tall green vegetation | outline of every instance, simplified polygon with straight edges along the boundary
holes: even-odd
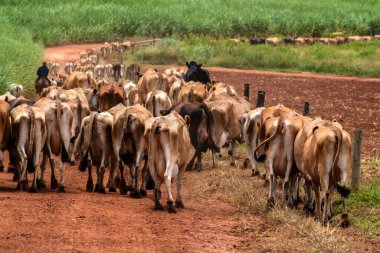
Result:
[[[184,65],[185,61],[194,60],[208,66],[218,66],[232,68],[277,70],[291,72],[309,72],[364,76],[380,77],[380,41],[373,41],[362,43],[354,43],[337,46],[328,46],[320,44],[316,44],[312,46],[280,46],[276,47],[264,45],[260,45],[252,46],[247,43],[242,43],[237,45],[228,40],[221,40],[217,41],[207,37],[192,36],[190,39],[184,41],[174,38],[170,38],[162,40],[158,47],[146,50],[137,51],[133,58],[127,57],[127,61],[138,61],[142,63],[159,64],[167,64]]]
[[[21,55],[24,50],[31,52],[25,56],[33,58],[22,61],[21,65],[10,63],[15,57],[1,61],[4,65],[2,72],[8,74],[28,70],[29,64],[35,64],[35,57],[42,58],[40,43],[48,45],[77,42],[113,40],[125,36],[154,36],[158,37],[176,35],[183,37],[193,34],[218,38],[226,36],[242,36],[293,35],[310,35],[314,33],[328,34],[337,31],[345,31],[349,34],[380,34],[380,1],[374,0],[359,1],[355,0],[282,0],[176,0],[108,0],[67,0],[63,1],[47,0],[2,0],[0,6],[0,24],[3,28],[1,38],[9,38],[2,41],[2,51],[9,51],[11,55]],[[15,74],[10,77],[1,77],[7,80],[14,79]],[[16,72],[12,66],[21,66]],[[12,81],[25,81],[23,77]],[[27,34],[14,37],[21,33]],[[9,81],[2,81],[1,85]]]

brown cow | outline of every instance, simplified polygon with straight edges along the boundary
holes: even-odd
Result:
[[[207,87],[206,85],[199,82],[197,82],[189,81],[180,91],[178,97],[178,102],[189,103],[199,102],[200,103],[207,98],[208,94]]]
[[[27,171],[33,173],[33,182],[29,192],[37,192],[37,176],[40,154],[45,144],[46,138],[45,113],[42,109],[30,106],[26,104],[23,104],[13,109],[10,113],[12,125],[12,145],[11,149],[17,150],[16,160],[21,162],[21,171],[19,171],[19,180],[17,188],[23,191],[26,191],[28,187],[27,178]]]
[[[266,161],[265,165],[266,169],[266,178],[269,182],[269,188],[268,207],[270,208],[274,207],[276,200],[276,178],[279,177],[284,178],[283,185],[283,204],[287,201],[289,205],[293,205],[295,201],[292,192],[297,179],[297,175],[298,171],[294,165],[293,145],[297,134],[302,128],[304,124],[304,117],[295,113],[289,113],[289,114],[274,118],[268,119],[266,123],[266,139],[257,146],[254,154],[257,161],[256,151],[262,146],[264,146],[264,152],[266,157]]]
[[[302,168],[308,175],[311,179],[316,199],[316,211],[317,217],[321,219],[325,225],[332,216],[332,202],[335,186],[341,196],[343,204],[342,217],[343,219],[342,226],[345,227],[349,226],[348,216],[345,203],[345,199],[349,196],[350,191],[346,186],[348,173],[351,169],[352,165],[352,145],[350,136],[347,132],[336,126],[317,128],[313,133],[306,141],[303,149]],[[322,200],[323,198],[323,213],[321,213]]]
[[[146,196],[145,185],[145,181],[147,173],[146,144],[144,137],[145,125],[146,120],[153,116],[147,109],[142,106],[137,104],[138,105],[129,106],[117,111],[114,116],[112,132],[112,139],[114,147],[114,151],[118,162],[121,176],[120,187],[120,194],[127,194],[127,191],[134,189],[130,196],[137,197]],[[127,188],[124,176],[124,166],[121,165],[121,161],[129,167],[131,175],[129,185]],[[141,189],[138,191],[139,170],[141,165],[143,159],[145,159],[144,167],[142,171],[143,172]]]
[[[165,181],[168,197],[168,213],[177,213],[175,208],[184,208],[181,195],[182,178],[185,171],[185,166],[189,156],[189,151],[191,148],[188,126],[189,116],[185,117],[185,121],[176,111],[172,111],[169,115],[157,117],[152,120],[147,122],[145,134],[148,144],[148,149],[149,171],[155,183],[154,195],[155,197],[155,210],[163,210],[163,206],[160,204],[161,190],[161,184]],[[173,206],[174,200],[171,191],[171,185],[173,180],[176,180],[177,192],[175,207]]]
[[[88,167],[88,178],[86,186],[86,190],[90,192],[94,191],[101,193],[105,193],[105,189],[103,181],[105,169],[110,168],[109,192],[116,192],[116,188],[114,184],[114,181],[117,164],[117,159],[114,153],[112,141],[112,130],[113,116],[107,112],[97,113],[93,112],[88,116],[84,118],[81,126],[81,130],[75,142],[74,151],[72,154],[72,160],[74,160],[74,152],[80,153],[79,154],[81,162],[79,168],[83,173]],[[94,190],[91,171],[92,165],[96,166],[97,182]],[[89,163],[89,154],[91,158]]]
[[[63,86],[64,89],[83,88],[83,89],[92,87],[94,84],[94,80],[89,76],[82,72],[76,71],[75,71],[68,76]]]
[[[60,101],[60,99],[52,100],[46,97],[42,97],[35,103],[35,107],[41,108],[45,113],[46,127],[47,133],[46,146],[44,152],[43,159],[41,163],[41,173],[39,181],[39,186],[43,188],[46,187],[44,181],[44,175],[47,157],[49,158],[51,169],[51,188],[54,189],[58,187],[58,192],[65,192],[64,179],[65,163],[69,162],[73,163],[73,161],[69,161],[70,157],[70,142],[72,142],[75,135],[75,131],[72,127],[73,118],[73,114],[68,104]],[[53,155],[60,156],[60,181],[58,185],[54,173],[55,164]]]
[[[10,118],[10,107],[8,103],[2,100],[0,100],[0,171],[4,171],[3,160],[3,153],[8,147],[8,143],[11,131]]]
[[[178,101],[179,97],[179,94],[181,90],[185,84],[183,80],[176,80],[171,86],[168,94],[172,102],[172,104],[176,104],[180,101]]]
[[[148,69],[144,74],[139,80],[137,84],[137,88],[140,102],[144,104],[145,104],[147,95],[150,92],[154,90],[159,89],[158,87],[161,87],[163,81],[162,74],[158,73],[155,69]]]
[[[100,112],[106,111],[110,109],[112,107],[120,103],[124,103],[125,101],[125,92],[123,88],[124,87],[116,86],[112,84],[110,85],[101,87],[99,90],[99,108]]]

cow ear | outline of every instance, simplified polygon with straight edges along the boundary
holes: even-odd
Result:
[[[201,68],[202,64],[200,64],[196,66],[199,68]]]
[[[188,68],[188,64],[189,65],[187,61],[186,60],[186,65]]]
[[[190,126],[190,118],[187,114],[184,119],[185,119],[186,124],[189,129]]]
[[[9,99],[8,96],[5,96],[4,101],[7,102],[8,102]]]

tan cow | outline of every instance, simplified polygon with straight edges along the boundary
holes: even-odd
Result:
[[[100,51],[101,49],[101,54],[104,59],[107,59],[110,54],[111,48],[110,44],[106,42],[105,42],[103,46],[102,44]]]
[[[10,116],[10,107],[8,103],[2,100],[0,100],[0,169],[1,173],[4,169],[3,162],[3,152],[8,148],[9,138],[11,133]]]
[[[212,96],[217,96],[225,93],[231,96],[238,96],[238,95],[233,85],[220,82],[213,84],[209,91],[209,95],[208,98],[210,98]]]
[[[109,168],[110,172],[109,189],[110,192],[116,192],[115,181],[115,174],[117,166],[117,159],[113,150],[112,137],[112,130],[113,116],[107,112],[98,113],[94,112],[83,119],[80,132],[74,144],[74,151],[72,154],[72,160],[74,160],[74,152],[78,153],[81,161],[79,168],[83,173],[88,168],[88,178],[86,186],[86,190],[90,192],[94,191],[101,193],[105,193],[105,189],[103,181],[104,177],[105,169]],[[92,165],[96,166],[97,181],[94,190],[91,171],[92,169]],[[89,161],[89,154],[91,158]]]
[[[23,86],[20,84],[12,83],[14,84],[11,84],[9,89],[9,93],[16,98],[24,96],[23,95]],[[8,99],[9,100],[11,100],[9,96]]]
[[[178,102],[189,103],[198,102],[200,103],[207,98],[208,94],[207,87],[206,85],[199,82],[195,82],[191,81],[186,84],[180,91],[178,97]]]
[[[163,91],[159,90],[157,90],[150,92],[147,96],[147,100],[145,104],[145,107],[151,112],[154,117],[161,116],[160,112],[161,110],[165,110],[171,107],[172,105],[171,101],[168,95]]]
[[[305,38],[299,37],[295,39],[295,44],[296,46],[300,46],[305,45]]]
[[[179,97],[179,94],[181,90],[184,86],[185,84],[183,80],[176,80],[171,86],[168,94],[172,102],[172,104],[176,104],[180,101],[178,101]]]
[[[145,181],[147,174],[147,160],[145,159],[143,170],[142,181],[140,191],[138,191],[139,182],[138,184],[140,166],[145,156],[146,158],[147,149],[146,143],[144,138],[145,124],[148,118],[152,117],[152,115],[147,109],[142,106],[137,104],[138,105],[129,106],[117,111],[114,116],[112,132],[112,139],[117,160],[120,165],[119,166],[121,176],[120,187],[120,194],[126,194],[129,189],[132,197],[137,197],[146,196],[145,185]],[[127,188],[124,176],[124,166],[121,165],[122,162],[129,167],[131,175],[129,185]]]
[[[281,44],[281,40],[279,38],[275,37],[271,37],[266,39],[265,38],[265,42],[267,45],[278,46]]]
[[[122,53],[127,50],[131,48],[132,48],[133,44],[134,43],[130,41],[126,41],[121,43],[120,42],[118,49],[119,52]]]
[[[110,109],[112,107],[120,103],[124,103],[125,101],[125,93],[123,87],[117,86],[116,86],[112,84],[110,85],[101,87],[99,90],[99,108],[100,112],[106,111]]]
[[[94,69],[95,77],[96,79],[103,78],[104,78],[105,71],[104,66],[105,65],[99,64],[97,65],[96,65]]]
[[[155,69],[148,69],[144,74],[139,80],[137,84],[137,88],[140,102],[144,104],[145,104],[147,95],[150,92],[157,89],[162,86],[163,79],[162,78],[162,74],[158,73]]]
[[[80,59],[84,59],[88,58],[88,53],[86,51],[82,51],[81,53],[80,51]]]
[[[175,76],[179,78],[183,78],[185,76],[186,72],[187,71],[182,68],[178,67],[171,67],[173,68],[169,68],[164,70],[164,74],[169,77],[170,76]]]
[[[284,179],[283,184],[283,205],[286,201],[291,206],[295,203],[293,191],[297,180],[297,175],[298,171],[294,165],[294,141],[298,132],[301,130],[304,124],[304,117],[294,113],[289,113],[289,114],[274,118],[267,119],[266,127],[266,139],[258,145],[254,153],[255,159],[258,161],[262,161],[262,159],[257,159],[256,152],[261,146],[264,146],[264,151],[266,158],[265,166],[266,168],[266,178],[269,182],[269,186],[268,207],[271,208],[275,206],[276,200],[276,178],[279,177]]]
[[[33,182],[29,192],[37,192],[37,183],[38,169],[40,154],[45,144],[46,138],[45,113],[42,109],[23,104],[13,109],[10,113],[12,125],[12,149],[17,150],[16,160],[21,162],[21,171],[19,171],[19,180],[17,188],[22,191],[27,191],[28,187],[27,178],[27,172],[33,173]]]
[[[312,45],[319,41],[319,39],[317,38],[304,38],[306,46],[307,45]]]
[[[63,87],[64,89],[83,88],[81,89],[91,88],[94,84],[94,80],[89,76],[82,72],[76,71],[75,71],[68,76],[64,83]]]
[[[345,200],[349,195],[350,191],[347,187],[347,176],[352,166],[352,145],[350,136],[347,132],[336,126],[324,127],[314,130],[313,134],[309,137],[305,143],[303,150],[302,168],[308,175],[311,179],[316,199],[316,211],[317,217],[321,219],[325,225],[332,216],[332,201],[335,187],[342,198],[343,205],[342,215],[343,221],[341,226],[346,227],[349,225],[348,216],[346,208]],[[321,212],[322,208],[322,198],[323,200],[323,212]]]
[[[155,183],[154,195],[155,197],[155,210],[163,210],[163,206],[160,204],[161,190],[161,184],[165,183],[168,196],[168,213],[176,213],[176,208],[184,208],[181,193],[182,179],[185,171],[185,167],[189,157],[191,146],[187,123],[189,120],[188,116],[183,119],[176,111],[172,111],[169,115],[157,117],[147,122],[146,127],[145,134],[148,144],[148,149],[149,171]],[[174,180],[176,181],[177,190],[177,194],[174,208],[174,200],[171,191],[171,185]]]
[[[65,74],[69,75],[74,72],[75,68],[75,66],[74,61],[70,61],[66,63],[65,66],[64,70]]]
[[[36,102],[35,107],[39,107],[45,112],[45,116],[47,133],[46,146],[41,164],[41,172],[39,185],[43,188],[46,187],[44,181],[44,177],[46,162],[46,158],[49,158],[51,169],[51,188],[54,189],[58,187],[58,192],[65,192],[64,180],[65,162],[74,162],[69,160],[71,152],[70,144],[75,136],[75,131],[72,127],[73,118],[73,114],[68,104],[58,99],[52,100],[46,97],[42,97]],[[55,164],[53,155],[60,156],[60,180],[58,184],[55,178],[54,170]]]
[[[211,112],[214,122],[214,126],[211,132],[212,138],[217,147],[220,148],[227,144],[231,144],[231,166],[234,166],[236,163],[236,140],[238,140],[240,136],[239,117],[237,113],[233,103],[227,100],[227,101],[218,100],[211,102],[209,101],[205,102]]]
[[[111,64],[108,64],[104,65],[104,73],[105,77],[110,78],[111,78],[113,73],[112,71],[113,65]]]

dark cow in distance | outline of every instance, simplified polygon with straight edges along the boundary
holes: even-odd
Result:
[[[209,148],[215,152],[219,152],[220,150],[214,142],[211,137],[211,133],[214,123],[212,115],[209,109],[205,103],[180,103],[173,106],[167,110],[162,110],[161,113],[163,116],[167,115],[174,110],[180,114],[184,119],[186,115],[190,117],[190,122],[189,131],[191,143],[195,149],[195,153],[192,158],[187,167],[187,169],[193,169],[195,158],[197,158],[196,169],[201,171],[202,167],[201,160],[202,156],[202,152],[205,153]]]
[[[187,82],[191,81],[200,82],[204,84],[210,83],[211,85],[211,82],[208,71],[204,69],[201,69],[202,64],[198,64],[194,61],[189,62],[191,63],[186,62],[186,66],[188,67],[188,70],[185,75],[184,80]]]
[[[265,44],[265,39],[261,38],[254,38],[249,40],[251,46],[252,45]]]

